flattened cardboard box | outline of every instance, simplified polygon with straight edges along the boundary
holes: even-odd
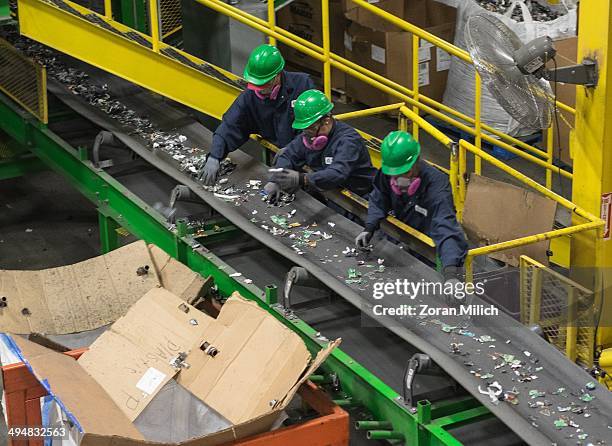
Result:
[[[190,306],[168,291],[160,288],[151,290],[105,333],[77,362],[60,354],[23,340],[14,338],[24,360],[28,362],[38,378],[63,405],[84,432],[82,446],[143,445],[142,435],[130,423],[172,376],[196,396],[236,425],[229,429],[181,443],[191,445],[212,446],[267,431],[283,409],[291,400],[299,387],[320,365],[341,340],[333,342],[312,360],[301,339],[255,303],[234,294],[225,304],[218,318],[214,319]],[[186,362],[189,368],[175,368],[168,363],[182,351],[187,351]],[[205,342],[211,342],[220,352],[213,358],[199,348]],[[105,417],[100,417],[100,408],[104,408]],[[78,388],[72,388],[71,382],[78,383]]]
[[[143,241],[137,241],[103,255],[71,265],[35,271],[0,270],[0,296],[6,297],[6,307],[0,308],[0,331],[23,334],[35,332],[56,335],[92,330],[114,322],[127,311],[129,307],[151,289],[162,285],[184,300],[189,300],[198,296],[204,285],[204,279],[154,245],[147,246]],[[148,274],[138,275],[137,269],[148,266]]]
[[[71,265],[37,271],[20,271],[0,270],[0,295],[7,297],[7,306],[0,309],[0,331],[24,334],[32,332],[38,332],[50,334],[62,334],[79,332],[94,329],[113,322],[149,290],[161,284],[154,268],[150,269],[148,274],[139,276],[136,272],[138,268],[151,264],[151,258],[145,242],[139,241],[110,252],[110,253]]]
[[[476,241],[481,245],[487,245],[545,232],[553,229],[556,210],[556,202],[541,195],[526,189],[488,178],[472,174],[469,182],[464,206],[463,227],[470,238]],[[507,263],[512,266],[518,266],[520,255],[525,254],[542,263],[548,264],[547,252],[550,241],[541,242],[491,254],[493,258]]]

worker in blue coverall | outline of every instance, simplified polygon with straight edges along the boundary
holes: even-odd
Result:
[[[292,126],[293,117],[292,102],[304,91],[315,87],[308,74],[284,71],[285,61],[277,48],[270,45],[260,45],[252,51],[243,74],[248,83],[247,89],[240,94],[222,117],[222,121],[214,133],[211,148],[205,164],[200,172],[199,177],[205,185],[213,185],[216,181],[221,162],[228,154],[243,145],[253,133],[258,134],[275,145],[283,147],[295,137],[297,132]]]
[[[369,196],[369,206],[364,231],[359,234],[355,241],[357,247],[362,249],[368,246],[381,221],[390,213],[401,221],[432,238],[436,246],[437,253],[442,265],[442,271],[445,281],[455,281],[464,280],[463,264],[469,248],[463,231],[456,218],[455,209],[448,179],[442,172],[419,159],[420,153],[420,145],[409,133],[402,131],[395,131],[388,134],[381,146],[382,165],[374,180],[373,189]]]
[[[312,89],[302,93],[295,102],[293,128],[303,131],[285,147],[276,158],[270,181],[264,187],[271,202],[278,201],[281,191],[295,192],[300,186],[313,193],[335,189],[346,188],[360,195],[364,196],[369,193],[376,170],[372,165],[368,150],[363,139],[354,128],[345,123],[336,120],[330,115],[334,105],[321,91]],[[311,173],[301,170],[306,166],[310,167]]]

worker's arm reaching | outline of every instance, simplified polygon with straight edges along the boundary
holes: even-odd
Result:
[[[429,233],[435,244],[438,256],[442,264],[443,269],[449,267],[462,267],[469,248],[462,229],[457,221],[451,191],[447,182],[443,185],[439,185],[438,190],[432,191],[432,196],[437,197],[430,202],[429,210],[432,214],[432,218]],[[449,268],[449,270],[454,270],[454,268]]]
[[[256,129],[250,117],[249,107],[246,103],[246,98],[247,92],[243,92],[238,97],[222,117],[222,121],[214,133],[210,152],[210,156],[218,160],[222,160],[232,151],[238,148],[248,141],[251,133]]]
[[[381,220],[385,219],[391,207],[391,201],[389,198],[388,186],[384,180],[384,176],[381,171],[378,171],[374,179],[374,184],[369,196],[368,205],[368,211],[365,223],[365,229],[357,237],[355,241],[357,247],[362,249],[367,247],[374,233],[379,227]]]
[[[246,92],[243,92],[233,103],[223,116],[221,123],[213,135],[212,144],[210,151],[205,164],[200,173],[200,179],[207,185],[212,185],[216,180],[221,161],[226,157],[228,153],[239,147],[247,141],[252,131],[252,124],[250,120],[248,111],[245,104],[245,98]]]

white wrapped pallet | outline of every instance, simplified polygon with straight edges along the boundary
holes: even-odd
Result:
[[[533,20],[530,12],[523,0],[514,0],[504,15],[488,11],[473,0],[442,0],[441,3],[457,7],[457,20],[454,45],[466,49],[464,32],[467,21],[470,16],[481,13],[491,14],[500,19],[514,31],[524,43],[538,37],[547,35],[554,39],[576,36],[577,13],[575,8],[569,7],[567,13],[552,21],[538,22]],[[473,66],[453,57],[452,60],[443,101],[444,104],[468,116],[474,116],[475,71]],[[539,129],[526,128],[508,115],[483,85],[481,102],[482,114],[482,122],[498,130],[514,136],[523,136],[532,134]],[[520,8],[525,21],[519,22],[510,18],[515,8]]]

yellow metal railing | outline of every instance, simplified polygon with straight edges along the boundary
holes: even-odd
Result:
[[[595,318],[596,314],[594,293],[579,284],[523,254],[520,258],[520,306],[521,322],[530,326],[539,325],[549,341],[565,354],[570,360],[579,362],[585,366],[593,366],[596,324]]]
[[[229,5],[220,0],[195,0],[200,3],[243,23],[269,36],[274,42],[279,41],[323,63],[323,83],[326,94],[331,94],[331,66],[407,103],[413,110],[427,113],[475,137],[475,143],[479,148],[484,140],[546,169],[546,186],[550,189],[552,185],[552,172],[567,178],[572,178],[572,174],[553,165],[552,150],[542,150],[481,123],[480,111],[481,81],[476,73],[475,105],[476,117],[470,117],[446,106],[418,92],[418,82],[414,82],[411,89],[388,79],[334,53],[329,50],[329,27],[327,18],[329,14],[329,0],[322,0],[322,13],[323,47],[319,46],[281,28],[271,25],[271,21],[261,19]],[[469,54],[463,50],[363,0],[353,0],[356,4],[381,17],[405,31],[413,33],[413,45],[418,45],[421,38],[468,63],[472,63]],[[564,104],[557,102],[558,107],[571,113],[575,113],[574,109]],[[475,172],[480,173],[480,160],[476,156]],[[418,125],[413,124],[413,132],[418,136]],[[413,53],[413,58],[418,59],[418,51]],[[274,0],[268,0],[270,5]]]
[[[9,43],[0,38],[0,82],[0,90],[35,116],[42,122],[46,124],[48,120],[47,100],[46,71],[45,67],[26,57]]]

